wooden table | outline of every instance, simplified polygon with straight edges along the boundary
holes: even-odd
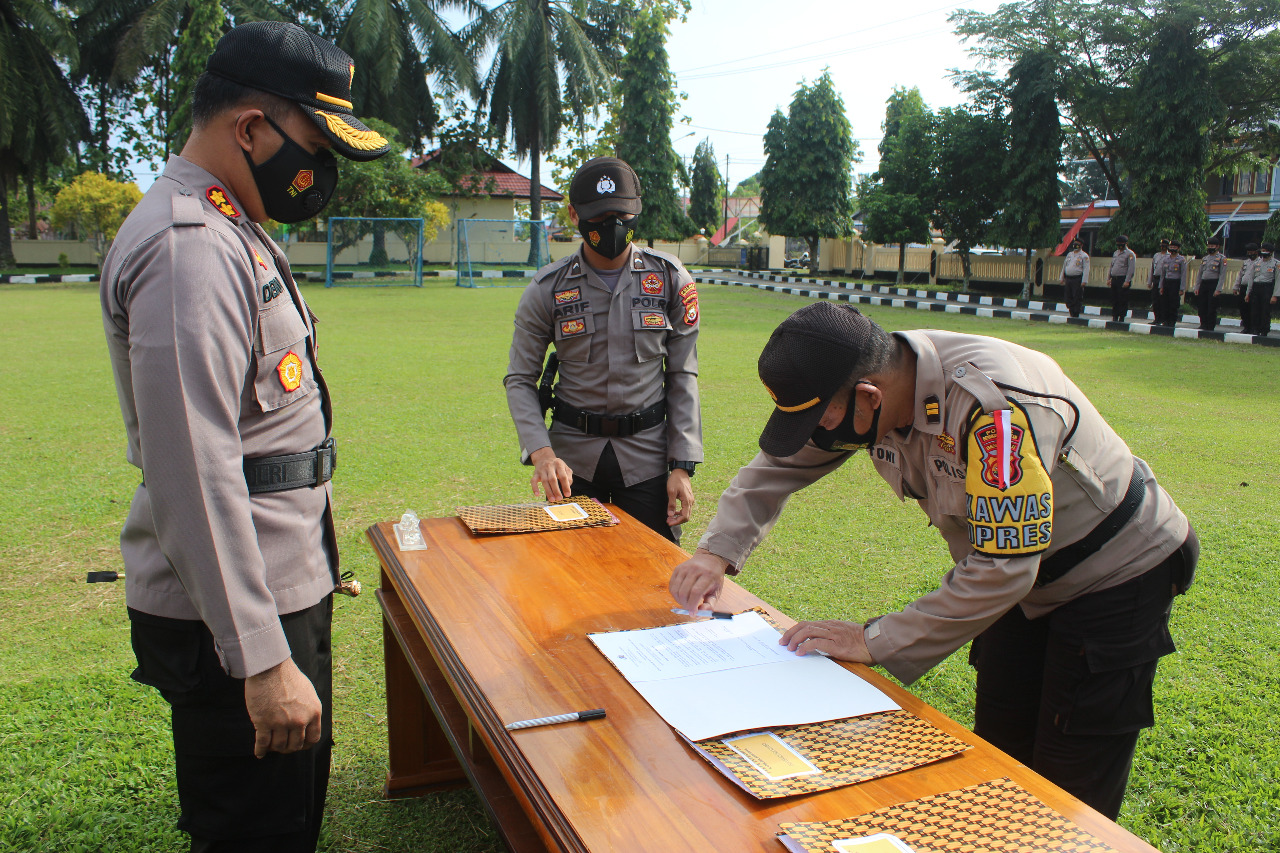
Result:
[[[667,586],[670,568],[685,557],[684,552],[613,507],[621,522],[617,527],[477,537],[456,518],[428,519],[420,524],[429,550],[399,552],[390,521],[366,531],[384,568],[378,598],[383,609],[390,760],[385,792],[388,797],[417,795],[436,787],[472,783],[509,847],[515,851],[782,851],[774,836],[780,822],[836,819],[1006,776],[1121,852],[1155,850],[866,666],[847,665],[914,714],[973,746],[963,754],[914,770],[826,792],[777,800],[755,800],[697,756],[590,643],[586,634],[676,623]],[[602,707],[608,718],[506,732],[506,722]],[[785,626],[793,621],[728,580],[718,607],[735,611],[760,605]]]

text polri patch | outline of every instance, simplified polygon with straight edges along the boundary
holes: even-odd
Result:
[[[1051,541],[1053,514],[1053,493],[1051,480],[1043,465],[1025,412],[1014,403],[1011,408],[990,413],[977,411],[971,422],[967,440],[966,509],[969,538],[975,551],[994,556],[1012,556],[1038,553],[1048,548]]]

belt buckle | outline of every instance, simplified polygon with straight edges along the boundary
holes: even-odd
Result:
[[[620,426],[621,418],[610,416],[600,416],[599,421],[599,435],[603,437],[615,437],[621,435]]]

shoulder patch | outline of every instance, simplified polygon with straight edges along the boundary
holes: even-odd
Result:
[[[1041,461],[1026,414],[1016,403],[1011,409],[1001,409],[991,413],[977,411],[969,426],[967,441],[966,484],[966,514],[970,542],[975,551],[993,556],[1015,556],[1039,553],[1048,548],[1051,542],[1054,497],[1051,480]]]
[[[679,294],[683,307],[683,316],[685,324],[689,326],[696,325],[699,317],[698,296],[694,282],[690,281],[680,289]]]
[[[208,188],[206,192],[206,196],[210,202],[225,216],[230,219],[236,219],[240,216],[240,212],[229,200],[225,191],[220,186],[214,185]]]

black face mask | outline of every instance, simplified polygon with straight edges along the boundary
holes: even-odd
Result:
[[[615,214],[609,216],[600,222],[579,221],[579,231],[589,246],[600,255],[612,260],[624,252],[634,236],[637,217],[625,220]]]
[[[854,426],[855,404],[851,394],[850,404],[847,408],[844,419],[833,429],[829,430],[819,427],[814,431],[812,438],[815,445],[824,451],[856,451],[874,444],[876,440],[881,407],[877,406],[873,413],[871,427],[865,433],[859,433]]]
[[[287,224],[298,223],[316,216],[328,203],[336,187],[338,172],[335,156],[325,148],[312,155],[293,140],[269,117],[263,116],[283,139],[284,143],[277,153],[261,164],[255,165],[247,151],[243,151],[267,214],[273,220]]]

